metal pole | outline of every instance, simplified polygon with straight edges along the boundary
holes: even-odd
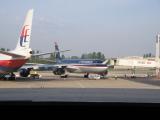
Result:
[[[160,41],[160,35],[159,33],[156,37],[156,54],[155,58],[156,66],[156,77],[159,78],[159,53],[160,43],[159,45]]]

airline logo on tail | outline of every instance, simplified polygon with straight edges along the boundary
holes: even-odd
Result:
[[[27,37],[29,37],[29,36],[28,32],[29,34],[28,30],[29,32],[28,26],[29,28],[29,25],[25,25],[22,30],[20,37],[20,46],[22,47],[26,47],[22,45],[24,44],[23,43],[29,42],[27,41]]]

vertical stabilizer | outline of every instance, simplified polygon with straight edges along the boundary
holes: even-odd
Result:
[[[59,48],[57,43],[55,41],[55,54],[56,62],[59,63],[61,62],[61,58]]]
[[[31,32],[32,24],[33,13],[33,9],[30,9],[27,14],[25,20],[25,21],[21,30],[21,31],[17,45],[16,49],[14,50],[17,51],[24,51],[29,49],[30,43]]]
[[[158,79],[160,76],[160,68],[159,64],[160,50],[160,35],[159,33],[156,37],[156,54],[155,58],[156,64],[156,75]]]

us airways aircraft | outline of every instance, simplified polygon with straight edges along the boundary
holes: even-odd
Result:
[[[10,73],[14,76],[13,72],[17,71],[21,66],[25,64],[30,57],[31,57],[32,51],[29,45],[30,45],[31,30],[32,24],[33,13],[33,9],[30,9],[27,14],[25,20],[24,24],[23,24],[22,28],[17,45],[15,49],[11,51],[6,52],[4,51],[0,51],[0,77],[3,78],[6,74],[10,74]],[[22,74],[21,74],[22,76],[24,75]]]

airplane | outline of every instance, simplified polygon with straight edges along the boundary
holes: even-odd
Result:
[[[15,49],[11,51],[5,52],[7,51],[0,51],[0,78],[5,78],[5,76],[11,74],[11,78],[12,76],[14,80],[15,78],[13,72],[15,72],[16,71],[28,61],[32,54],[32,51],[29,45],[30,45],[31,30],[32,26],[33,13],[33,9],[30,9],[27,14],[23,25],[22,28],[17,45]],[[30,69],[26,69],[21,71],[20,70],[20,75],[23,77],[27,76],[29,73]]]
[[[68,76],[67,72],[72,73],[84,73],[84,77],[87,78],[93,77],[93,75],[91,77],[90,74],[93,74],[98,77],[99,79],[102,75],[103,78],[108,72],[108,68],[112,66],[107,65],[108,60],[107,60],[103,62],[102,60],[94,59],[73,59],[75,60],[69,59],[65,59],[63,60],[60,56],[60,51],[58,46],[56,42],[55,44],[55,55],[57,64],[53,65],[56,67],[53,67],[53,73],[56,75],[60,75],[62,77],[66,77]]]
[[[135,56],[130,56],[132,57],[121,58],[117,58],[115,61],[115,65],[117,69],[120,68],[122,69],[125,68],[123,69],[128,68],[154,68],[152,69],[156,68],[156,64],[157,66],[155,58],[146,58]]]
[[[108,68],[113,68],[113,66],[111,65],[107,65],[107,64],[109,60],[103,61],[99,59],[62,59],[60,53],[69,51],[71,50],[66,50],[60,51],[57,43],[55,41],[55,51],[53,52],[42,53],[33,55],[38,56],[52,54],[54,53],[56,60],[50,60],[44,59],[42,60],[48,61],[53,63],[55,64],[42,64],[44,65],[38,64],[31,64],[27,63],[24,67],[23,65],[23,68],[29,67],[27,66],[30,65],[34,68],[36,66],[38,66],[39,69],[43,68],[47,69],[48,67],[49,71],[52,67],[52,70],[53,74],[58,75],[60,75],[62,77],[66,77],[69,75],[65,73],[84,73],[84,77],[86,78],[90,77],[97,76],[97,78],[104,77],[108,72]],[[93,75],[90,75],[91,74]]]

